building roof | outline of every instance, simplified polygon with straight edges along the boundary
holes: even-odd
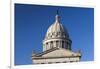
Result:
[[[78,52],[75,53],[70,50],[62,49],[64,48],[59,48],[55,47],[55,48],[50,49],[43,52],[35,55],[31,57],[35,58],[33,57],[40,57],[38,58],[45,57],[72,57],[73,55],[73,57],[77,56],[80,57],[82,55],[80,54],[82,53]]]

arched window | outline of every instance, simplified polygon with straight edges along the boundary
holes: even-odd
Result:
[[[50,44],[50,48],[53,48],[53,41],[51,41]]]
[[[46,47],[45,45],[46,51],[48,48],[48,43],[46,43]]]
[[[70,45],[67,41],[67,49],[71,50],[70,49]]]
[[[69,50],[71,50],[71,44],[69,44]]]
[[[60,46],[59,45],[57,40],[56,43],[56,47]]]
[[[69,49],[69,43],[67,41],[67,49]]]
[[[62,41],[62,48],[64,48],[64,41]]]
[[[46,46],[48,46],[48,43],[46,43]]]
[[[65,49],[68,49],[68,45],[66,41],[64,45]]]
[[[58,37],[62,36],[61,35],[60,31],[59,33],[58,31]]]

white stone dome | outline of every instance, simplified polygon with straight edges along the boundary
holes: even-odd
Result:
[[[60,22],[60,16],[58,15],[55,16],[55,21],[48,29],[45,37],[43,41],[43,51],[44,51],[54,48],[54,47],[67,49],[71,50],[71,43],[72,43],[70,39],[69,40],[69,35],[66,30],[62,25]]]
[[[56,19],[54,23],[48,28],[45,39],[60,38],[68,38],[69,36],[69,35],[66,30],[62,25],[60,22],[60,18],[57,14],[55,18],[56,18]]]

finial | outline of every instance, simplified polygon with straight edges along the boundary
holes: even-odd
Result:
[[[55,19],[56,17],[56,23],[59,23],[60,21],[59,10],[57,8],[56,15]]]

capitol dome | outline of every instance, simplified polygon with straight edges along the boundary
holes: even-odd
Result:
[[[57,15],[56,14],[55,21],[49,28],[48,28],[45,39],[60,38],[69,38],[69,35],[65,28],[64,28],[60,22],[60,17]]]
[[[47,50],[54,47],[57,47],[69,49],[72,47],[70,47],[71,45],[71,40],[69,39],[69,35],[65,28],[64,28],[60,22],[60,16],[57,14],[55,17],[55,21],[48,29],[45,37],[43,41],[43,51]]]

